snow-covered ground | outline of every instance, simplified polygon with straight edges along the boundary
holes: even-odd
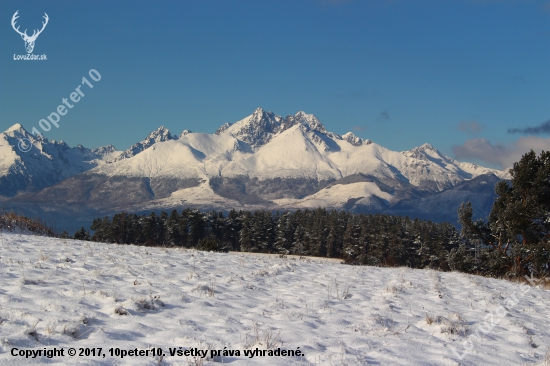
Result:
[[[83,242],[16,234],[0,233],[0,365],[45,363],[76,364],[201,365],[226,363],[234,365],[501,365],[544,364],[550,344],[550,292],[546,289],[462,274],[400,268],[345,266],[334,260],[233,253],[217,253]],[[202,359],[191,356],[170,356],[170,350],[221,350],[240,350],[240,356],[220,356]],[[155,356],[111,356],[109,350],[150,350],[160,347],[166,355],[160,360]],[[256,349],[300,350],[303,356],[245,356],[243,352]],[[55,349],[64,349],[64,357],[26,359],[11,353]],[[81,348],[100,348],[105,357],[78,357]],[[70,347],[77,351],[77,357],[67,355]]]

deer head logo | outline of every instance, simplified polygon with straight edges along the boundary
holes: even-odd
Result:
[[[49,19],[47,14],[44,15],[45,22],[42,22],[42,29],[38,31],[39,30],[34,30],[32,35],[30,36],[27,35],[26,28],[24,32],[19,31],[19,25],[16,29],[16,20],[19,16],[18,15],[18,10],[13,16],[11,23],[14,30],[21,36],[25,43],[25,47],[28,54],[32,53],[34,48],[35,42],[37,38],[47,25]]]

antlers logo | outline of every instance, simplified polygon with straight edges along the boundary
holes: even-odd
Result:
[[[34,30],[33,34],[30,36],[27,35],[26,28],[24,32],[19,31],[19,25],[16,29],[16,20],[19,16],[18,15],[18,11],[16,11],[12,18],[11,24],[14,30],[21,36],[25,43],[25,47],[28,54],[32,53],[34,48],[35,42],[37,38],[47,25],[49,19],[47,14],[44,15],[45,22],[42,22],[42,29],[38,31],[39,30]]]

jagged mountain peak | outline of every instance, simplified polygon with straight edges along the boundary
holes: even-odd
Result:
[[[227,122],[226,122],[215,131],[215,134],[218,135],[228,129],[232,124],[233,123]]]
[[[433,161],[435,159],[442,160],[446,162],[450,162],[454,161],[451,158],[444,155],[436,148],[432,144],[425,143],[422,145],[414,148],[408,151],[404,151],[403,154],[406,156],[414,158],[421,160],[429,160]]]
[[[311,130],[319,132],[325,134],[329,133],[324,126],[314,114],[308,114],[303,111],[296,112],[296,114],[287,116],[285,119],[285,124],[288,128],[297,124],[303,125],[307,127]]]
[[[440,153],[439,152],[437,148],[436,148],[432,145],[428,143],[425,143],[420,146],[418,146],[408,151],[409,152],[420,152],[431,151]]]
[[[20,123],[16,123],[2,133],[5,135],[14,138],[27,138],[34,142],[35,141],[41,141],[46,139],[40,135],[36,136],[34,136],[27,131]]]
[[[364,144],[367,145],[372,143],[372,141],[370,140],[363,140],[362,138],[358,137],[354,134],[351,132],[349,132],[341,136],[343,140],[347,141],[354,146],[360,146]]]
[[[129,158],[136,155],[158,142],[162,142],[172,140],[176,140],[179,138],[177,136],[173,136],[168,129],[161,125],[160,127],[148,134],[145,139],[133,145],[122,153],[116,160],[120,160],[124,159]]]
[[[16,132],[26,132],[26,131],[20,123],[16,123],[13,125],[5,131],[5,133]]]
[[[417,149],[422,150],[429,150],[437,152],[440,152],[434,146],[428,143],[425,143],[419,147],[417,147]]]
[[[162,126],[160,126],[160,127],[150,133],[146,138],[147,139],[155,139],[156,142],[162,141],[169,140],[174,138],[166,127]]]
[[[25,130],[25,128],[21,124],[17,123],[8,129],[1,133],[0,132],[0,136],[7,142],[7,147],[9,147],[13,152],[16,155],[28,154],[29,151],[38,148],[38,151],[42,151],[42,144],[48,144],[59,147],[60,143],[53,140],[51,141],[45,138],[41,135],[35,136]],[[29,146],[30,150],[22,151],[21,147],[26,147],[29,141],[30,141],[31,146]],[[61,143],[62,146],[65,143]]]
[[[249,144],[255,150],[268,143],[277,135],[296,125],[300,125],[309,130],[316,131],[325,134],[329,133],[324,126],[315,115],[300,111],[293,115],[289,115],[284,119],[280,116],[270,111],[266,111],[259,106],[252,114],[245,118],[234,123],[225,122],[221,127],[216,130],[215,134],[227,133]]]
[[[283,123],[284,121],[282,117],[277,115],[270,111],[264,111],[260,106],[249,116],[235,123],[226,123],[219,128],[216,132],[217,135],[224,133],[229,134],[240,140],[245,142],[250,145],[253,149],[257,149],[272,140],[273,136],[286,129]]]
[[[231,127],[242,127],[248,125],[268,122],[276,122],[280,123],[284,121],[282,117],[278,115],[271,111],[265,111],[262,107],[258,107],[248,116],[238,121],[233,123],[229,122],[224,123],[217,131],[223,132],[224,131]],[[294,115],[290,115],[285,119],[294,118],[303,118],[312,117],[316,119],[314,115],[309,115],[302,111],[300,111]]]
[[[265,112],[262,107],[259,107],[254,110],[253,115],[258,116],[262,116],[262,115],[267,112]],[[274,114],[270,111],[268,112],[267,113],[269,113]]]
[[[117,151],[114,145],[110,144],[107,145],[92,149],[91,150],[92,153],[97,154],[103,155],[105,154],[116,153]],[[82,148],[82,145],[79,145],[77,146]]]
[[[187,129],[185,129],[185,131],[184,129],[180,135],[179,134],[179,139],[180,139],[185,136],[186,136],[191,133],[192,133],[192,131]]]

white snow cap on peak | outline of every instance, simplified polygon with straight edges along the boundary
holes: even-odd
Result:
[[[19,123],[17,123],[13,125],[4,132],[8,132],[13,131],[18,131],[22,129],[24,130],[23,126]]]
[[[183,130],[179,136],[179,138],[182,138],[184,136],[189,135],[187,134],[192,133],[192,131],[187,129],[186,129],[184,130]]]
[[[259,106],[252,114],[245,118],[234,123],[225,122],[221,127],[216,130],[215,134],[219,135],[223,133],[229,134],[238,139],[245,142],[251,146],[253,150],[257,150],[269,142],[276,136],[289,129],[294,126],[298,125],[308,131],[314,131],[339,140],[344,139],[354,146],[367,145],[373,142],[370,140],[364,140],[356,136],[351,132],[343,136],[328,131],[315,115],[307,113],[303,111],[299,111],[293,115],[288,115],[284,119],[270,111],[266,111]]]
[[[16,137],[16,135],[21,136],[28,137],[29,134],[20,123],[16,123],[6,130],[5,129],[4,134],[14,137]]]
[[[268,113],[259,106],[252,114],[245,118],[234,123],[226,123],[216,130],[216,134],[229,134],[240,140],[245,142],[250,145],[254,150],[268,143],[276,135],[286,129],[284,125],[284,120],[279,116],[270,111]]]
[[[373,143],[369,140],[365,141],[361,138],[358,137],[351,132],[347,132],[346,134],[342,135],[342,139],[346,141],[347,141],[354,146],[360,146],[364,144],[368,144]]]
[[[314,114],[308,114],[303,111],[300,111],[295,114],[287,116],[285,120],[286,124],[290,127],[296,124],[301,124],[306,126],[311,130],[319,132],[323,134],[327,134],[328,132],[322,123],[318,119]]]
[[[146,139],[153,139],[157,142],[162,141],[173,139],[173,137],[168,129],[163,126],[161,126],[149,134]]]
[[[434,146],[428,143],[424,143],[424,144],[417,148],[423,150],[427,150],[438,151]]]
[[[425,143],[422,145],[414,148],[410,150],[402,152],[406,155],[411,156],[412,156],[420,154],[420,155],[428,153],[428,152],[432,152],[437,154],[443,156],[439,151],[439,150],[432,145],[428,143]]]
[[[104,154],[113,153],[117,152],[117,151],[114,145],[110,144],[103,146],[97,148],[91,149],[92,152],[98,154]],[[85,148],[81,145],[78,145],[79,148]]]
[[[128,158],[136,155],[158,142],[162,142],[170,140],[176,140],[179,138],[176,136],[172,136],[169,130],[163,126],[161,126],[149,134],[144,140],[133,145],[122,153],[116,160],[120,160]]]
[[[453,164],[455,160],[443,154],[436,148],[432,144],[424,143],[423,145],[414,148],[408,151],[401,152],[403,155],[417,159],[425,161],[432,161],[438,164]]]

